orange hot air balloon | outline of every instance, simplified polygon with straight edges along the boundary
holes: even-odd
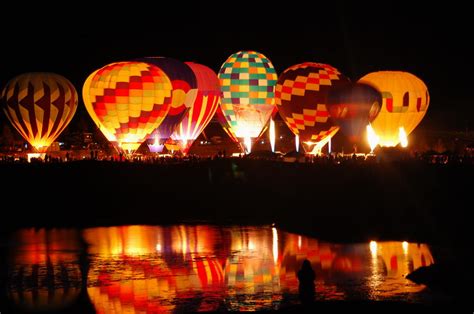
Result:
[[[428,108],[430,99],[427,87],[422,80],[410,73],[398,71],[381,71],[367,74],[358,81],[370,85],[379,90],[382,95],[382,106],[380,112],[371,124],[372,127],[379,139],[380,146],[396,146],[402,139],[401,137],[410,134],[422,120],[426,113]]]
[[[200,64],[189,62],[184,63],[194,72],[197,80],[197,95],[192,106],[181,121],[176,130],[171,137],[173,140],[178,142],[181,150],[186,155],[195,140],[209,123],[217,110],[221,94],[219,82],[216,74],[209,68]]]
[[[71,82],[62,76],[52,73],[38,73],[27,73],[17,76],[8,82],[4,88],[2,94],[2,101],[4,108],[4,112],[14,127],[37,151],[43,153],[66,127],[72,119],[77,108],[78,95],[75,89]]]
[[[117,149],[125,150],[127,152],[133,153],[152,131],[158,127],[165,117],[170,108],[172,85],[166,74],[159,68],[151,64],[140,62],[118,62],[107,65],[91,74],[84,83],[83,90],[83,98],[88,113],[109,141],[113,143]]]
[[[350,81],[345,77],[335,68],[329,65],[325,64],[309,62],[304,63],[295,65],[285,70],[279,77],[275,95],[279,113],[287,125],[294,134],[298,135],[304,147],[305,151],[313,153],[318,153],[323,146],[328,142],[330,138],[336,134],[339,128],[331,123],[327,107],[328,95],[333,88]]]

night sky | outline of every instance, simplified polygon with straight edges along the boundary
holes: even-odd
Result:
[[[462,130],[474,128],[474,112],[471,94],[473,65],[472,30],[472,19],[469,15],[470,10],[462,6],[454,7],[438,4],[423,7],[414,1],[400,2],[380,1],[379,5],[337,2],[324,5],[313,0],[311,7],[291,0],[285,6],[275,3],[257,4],[253,2],[229,2],[225,6],[189,4],[182,1],[167,7],[134,1],[128,7],[117,3],[105,11],[89,4],[71,4],[61,13],[54,13],[43,3],[34,6],[24,3],[3,12],[0,22],[2,33],[2,57],[0,61],[0,88],[14,76],[25,72],[40,71],[56,72],[71,80],[80,94],[84,80],[92,71],[109,63],[145,56],[164,56],[205,64],[217,71],[229,55],[240,50],[256,50],[266,55],[272,62],[279,73],[291,65],[306,61],[329,63],[354,81],[370,72],[380,70],[399,70],[411,72],[421,78],[428,86],[431,96],[431,101],[428,113],[420,127],[425,129]],[[81,118],[89,120],[81,101],[80,108],[71,126]],[[0,122],[6,121],[2,111]]]

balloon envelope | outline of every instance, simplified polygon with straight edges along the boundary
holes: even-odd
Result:
[[[192,144],[208,124],[216,112],[220,98],[221,93],[220,88],[219,81],[216,74],[209,68],[200,64],[190,62],[186,62],[186,65],[190,67],[197,79],[197,95],[192,105],[172,135],[172,139],[179,142],[180,148],[184,154],[187,154]]]
[[[427,87],[422,80],[410,73],[397,71],[381,71],[367,74],[358,81],[372,86],[380,91],[383,99],[380,112],[371,124],[376,134],[379,138],[379,144],[382,146],[396,146],[400,140],[399,136],[400,128],[403,128],[408,136],[422,120],[428,108],[430,99]]]
[[[16,129],[28,142],[40,152],[44,152],[66,127],[72,119],[76,111],[78,98],[76,90],[70,81],[60,75],[52,73],[26,73],[18,76],[9,81],[2,91],[2,99],[5,114]]]
[[[151,140],[158,138],[162,144],[169,138],[176,129],[192,106],[197,96],[197,82],[196,77],[192,69],[184,63],[176,59],[165,57],[147,57],[138,60],[140,61],[152,64],[160,68],[170,79],[172,86],[172,100],[170,109],[165,118],[155,131],[151,134]]]
[[[378,90],[369,85],[358,83],[348,83],[332,90],[329,94],[327,107],[331,118],[334,122],[348,138],[351,143],[355,144],[361,141],[365,132],[367,125],[374,120],[380,110],[382,101],[382,97]]]
[[[94,121],[100,128],[108,140],[115,144],[119,148],[129,151],[135,151],[148,135],[160,125],[170,108],[172,87],[169,79],[161,69],[153,65],[141,62],[118,62],[107,65],[91,74],[84,83],[83,92],[84,103],[89,114]]]
[[[224,62],[218,74],[223,94],[221,102],[221,108],[233,134],[238,138],[247,139],[258,137],[261,131],[268,121],[275,105],[275,100],[274,95],[277,78],[276,72],[271,62],[263,54],[253,51],[240,51],[232,55]]]
[[[342,84],[346,84],[349,80],[345,77],[335,68],[329,65],[318,63],[307,62],[295,65],[285,70],[279,77],[276,89],[276,99],[279,113],[287,125],[294,134],[298,135],[304,147],[306,152],[316,152],[340,129],[329,120],[329,113],[326,106],[329,92],[334,88]]]

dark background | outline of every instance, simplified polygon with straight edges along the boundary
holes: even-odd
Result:
[[[450,2],[420,4],[415,1],[381,1],[373,3],[344,2],[340,1],[303,3],[295,1],[262,3],[238,1],[223,4],[198,2],[133,1],[127,4],[116,2],[107,3],[59,2],[32,4],[25,1],[5,8],[0,19],[1,39],[0,88],[15,75],[32,71],[56,72],[71,80],[80,94],[84,80],[92,71],[109,63],[145,56],[164,56],[206,64],[216,71],[231,53],[244,49],[261,51],[272,61],[278,73],[290,66],[305,61],[311,61],[331,64],[353,80],[375,70],[399,70],[411,72],[421,78],[428,86],[431,96],[430,108],[419,128],[429,130],[468,130],[474,126],[472,101],[470,97],[473,49],[470,11],[463,4],[456,5]],[[91,122],[81,103],[78,112],[70,127],[75,128],[79,120]],[[7,121],[1,112],[0,122]]]

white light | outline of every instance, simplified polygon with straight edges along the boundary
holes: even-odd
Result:
[[[159,252],[161,252],[161,244],[158,243],[156,246],[156,250]]]
[[[275,129],[275,124],[272,118],[270,121],[270,132],[269,132],[271,148],[272,152],[275,152],[275,136],[276,138]]]
[[[408,252],[408,243],[407,241],[403,241],[402,244],[402,246],[404,254],[407,254]]]
[[[296,152],[299,152],[299,135],[297,135],[299,134],[295,135],[295,140]]]
[[[251,250],[255,250],[255,244],[251,241],[249,241],[248,245],[248,249]]]
[[[331,154],[332,147],[331,142],[332,144],[331,138],[329,138],[328,145],[328,154]]]
[[[276,264],[278,260],[278,233],[276,228],[274,226],[272,229],[272,247],[274,262]]]
[[[399,138],[401,146],[405,148],[406,147],[408,146],[408,142],[407,135],[403,127],[400,127],[399,130]]]
[[[302,243],[302,237],[300,236],[298,236],[298,249],[301,249]]]
[[[377,242],[375,241],[370,241],[369,248],[370,246],[370,251],[372,255],[372,256],[376,256],[377,254]]]
[[[246,136],[244,139],[244,144],[248,155],[251,151],[251,138],[250,136]]]

